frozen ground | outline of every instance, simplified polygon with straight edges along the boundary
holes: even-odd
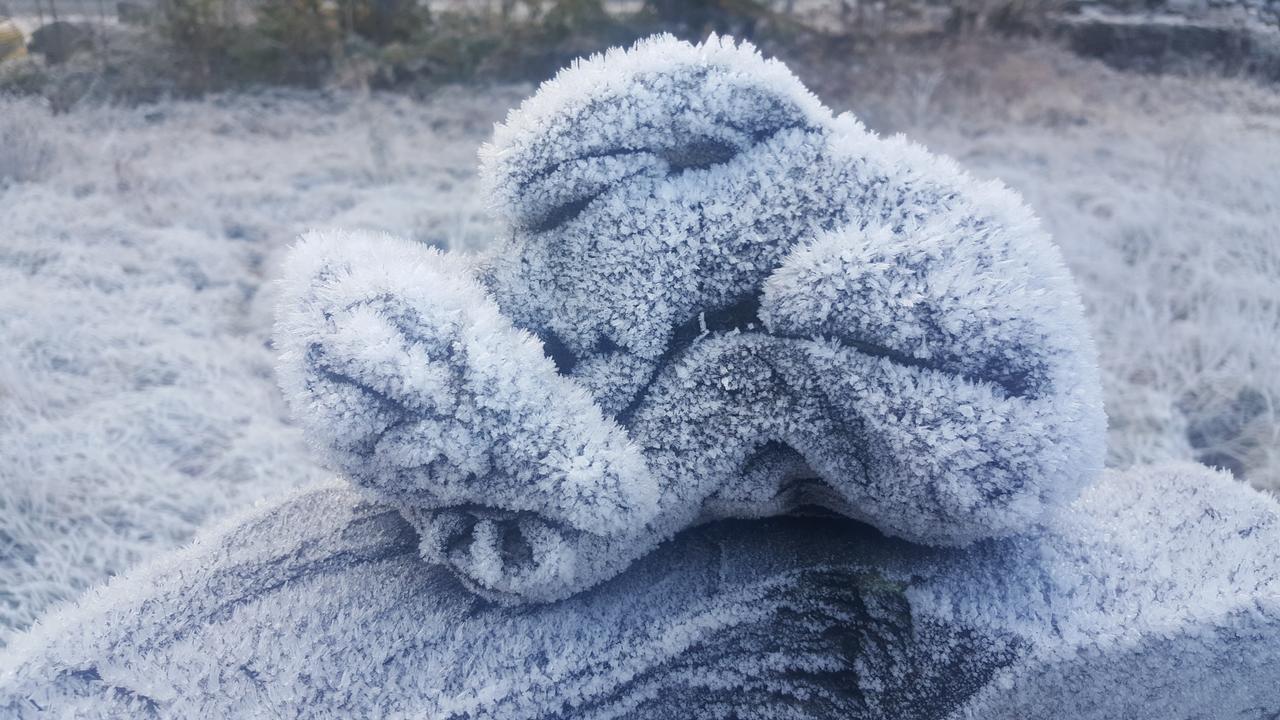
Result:
[[[0,641],[49,606],[148,556],[181,544],[202,524],[237,507],[320,477],[277,397],[267,343],[273,287],[281,251],[300,230],[314,225],[381,229],[451,247],[478,248],[486,243],[490,226],[476,192],[474,149],[529,87],[446,93],[423,105],[400,97],[346,98],[288,95],[175,103],[135,109],[86,109],[55,117],[28,103],[0,101],[0,269]],[[1026,194],[1054,232],[1081,284],[1102,351],[1111,431],[1109,464],[1120,466],[1169,457],[1223,463],[1261,487],[1280,488],[1280,169],[1280,94],[1240,80],[1131,77],[1045,49],[994,52],[982,47],[815,66],[801,72],[834,107],[852,108],[880,130],[902,130],[985,176],[999,176]]]
[[[26,626],[40,610],[156,552],[182,544],[206,519],[321,475],[286,419],[273,378],[273,353],[267,346],[271,317],[270,280],[277,275],[277,254],[304,228],[322,224],[382,228],[428,241],[466,244],[480,237],[473,216],[480,211],[472,187],[475,145],[514,96],[497,92],[478,101],[455,94],[426,109],[393,97],[369,103],[280,98],[176,104],[135,110],[92,110],[54,118],[25,103],[0,105],[0,175],[11,184],[0,192],[0,495],[0,628]]]

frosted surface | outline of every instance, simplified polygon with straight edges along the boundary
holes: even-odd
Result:
[[[699,47],[662,37],[576,64],[545,84],[501,125],[482,154],[482,176],[509,240],[481,261],[461,260],[391,238],[333,233],[308,237],[290,260],[277,331],[283,386],[301,425],[334,466],[377,498],[394,503],[422,533],[424,557],[452,566],[468,586],[504,602],[559,599],[611,576],[676,532],[709,518],[762,516],[809,504],[821,505],[917,543],[955,545],[1022,532],[1071,499],[1101,468],[1104,424],[1095,356],[1076,291],[1056,249],[1015,194],[997,183],[980,182],[901,138],[878,139],[847,114],[836,118],[779,63],[763,60],[752,47],[714,38]]]
[[[477,180],[475,149],[531,87],[469,87],[415,102],[401,96],[282,92],[173,100],[140,107],[82,105],[62,114],[18,98],[0,98],[0,162],[0,500],[0,643],[59,602],[70,601],[107,578],[189,542],[195,529],[271,494],[327,476],[279,401],[268,340],[283,251],[309,226],[368,228],[454,249],[490,246],[495,228]],[[1226,467],[1258,488],[1280,489],[1280,281],[1279,205],[1280,97],[1276,89],[1235,79],[1162,77],[1111,72],[1052,46],[996,44],[975,55],[973,48],[941,46],[917,54],[883,52],[806,69],[832,107],[853,108],[870,126],[899,129],[981,177],[999,177],[1025,197],[1061,249],[1083,296],[1098,348],[1108,417],[1108,465],[1116,468],[1182,458]]]
[[[57,717],[242,717],[607,718],[626,717],[1088,719],[1268,718],[1280,709],[1280,572],[1280,505],[1223,474],[1190,464],[1121,473],[1110,471],[1045,528],[1043,537],[987,541],[965,549],[923,548],[887,538],[851,521],[817,517],[718,522],[685,532],[611,581],[560,603],[515,607],[490,604],[462,587],[449,571],[420,561],[415,531],[394,511],[364,502],[344,485],[316,489],[239,518],[183,551],[88,595],[78,607],[47,617],[0,659],[0,715],[24,718]]]
[[[314,234],[296,254],[287,286],[285,385],[314,412],[310,437],[360,488],[334,483],[238,517],[196,543],[53,614],[0,658],[0,716],[158,717],[327,716],[522,717],[1268,718],[1277,714],[1277,508],[1274,501],[1195,465],[1108,474],[1072,503],[1080,478],[1017,498],[974,471],[1013,456],[1037,472],[1064,460],[1035,431],[1038,414],[1086,429],[1100,408],[1089,390],[1092,361],[1071,287],[1044,238],[934,217],[877,226],[805,206],[815,220],[796,238],[759,223],[743,230],[741,206],[706,220],[716,198],[691,173],[712,175],[769,140],[723,133],[672,146],[680,132],[701,138],[675,102],[626,154],[656,156],[631,166],[573,129],[555,142],[587,142],[585,164],[524,143],[510,121],[487,154],[486,179],[511,241],[502,252],[477,262],[377,235]],[[791,122],[784,103],[794,100],[805,129],[813,107],[802,92],[751,95],[751,82],[785,76],[720,44],[704,49],[753,102],[729,108],[756,123]],[[870,490],[822,467],[822,449],[803,442],[820,422],[847,425],[859,462],[900,482]],[[875,523],[891,534],[943,545],[1032,528],[1036,534],[933,549],[888,538],[852,520],[814,516],[708,522],[717,517],[765,515],[812,502]],[[629,213],[605,214],[591,238],[572,224],[601,210],[613,192],[658,205],[661,242],[676,238],[667,261],[649,223],[628,231]],[[981,409],[988,398],[962,395],[972,385],[1005,402],[992,416],[1027,410],[1032,423],[996,433],[980,414],[920,424],[949,403]],[[609,117],[608,103],[583,109],[551,85],[521,112],[553,128],[558,106],[582,117]],[[952,173],[899,141],[866,139],[918,159],[893,165],[912,186]],[[956,176],[961,187],[945,203],[1007,202],[1007,193]],[[976,431],[978,465],[964,466],[965,443],[919,442],[953,426]],[[882,427],[829,399],[833,388],[879,402]],[[922,519],[900,512],[928,462],[939,466],[920,502]],[[544,599],[613,577],[560,603],[511,607],[486,600]],[[640,311],[591,299],[609,291],[644,298]],[[895,405],[884,367],[909,377],[905,402]],[[644,241],[653,255],[626,259],[623,239]],[[571,164],[558,180],[519,165]],[[967,482],[978,517],[955,517]],[[697,322],[651,319],[688,305]],[[757,290],[718,305],[719,286]],[[563,256],[538,247],[542,239],[585,252]],[[635,50],[609,79],[645,65]],[[579,89],[609,94],[589,71]],[[983,253],[1008,247],[998,273]],[[732,254],[701,256],[747,236]],[[699,479],[726,472],[705,497]],[[954,240],[979,238],[972,257]],[[824,173],[821,153],[802,170]],[[662,63],[689,59],[670,47]]]
[[[462,126],[489,127],[518,97],[495,91],[478,100],[451,93],[429,107],[386,96],[373,105],[286,92],[126,107],[81,106],[60,115],[28,100],[0,96],[0,645],[50,608],[138,564],[189,543],[197,529],[265,498],[332,476],[313,457],[278,393],[270,338],[276,284],[285,250],[306,228],[326,225],[382,229],[460,249],[478,241],[475,218],[485,217],[471,181],[448,186],[449,178],[473,173],[478,132],[461,133]],[[434,148],[406,163],[405,146]],[[379,149],[392,157],[379,164]]]

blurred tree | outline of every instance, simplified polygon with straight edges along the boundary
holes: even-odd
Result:
[[[691,39],[699,39],[712,31],[748,39],[756,34],[758,21],[774,14],[765,4],[756,0],[645,0],[645,7],[654,13],[659,23],[679,36]]]
[[[233,32],[223,13],[224,3],[220,0],[160,0],[159,11],[156,19],[158,35],[167,43],[174,58],[178,64],[174,69],[198,90],[209,89],[214,78],[214,72]]]
[[[414,0],[338,0],[341,21],[347,34],[355,34],[378,45],[407,41],[420,32],[431,21],[428,7]]]
[[[257,10],[257,31],[268,41],[270,49],[277,55],[272,64],[277,72],[282,73],[285,82],[317,83],[332,66],[336,50],[343,39],[343,24],[340,19],[340,7],[323,0],[264,0]]]

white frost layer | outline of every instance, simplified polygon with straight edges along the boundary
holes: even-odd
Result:
[[[27,102],[0,98],[0,159],[0,235],[0,307],[6,342],[0,345],[0,413],[4,413],[1,529],[16,538],[0,571],[0,636],[25,626],[51,604],[186,541],[197,526],[274,489],[324,474],[276,405],[265,341],[270,331],[269,292],[279,253],[307,226],[319,223],[386,230],[427,242],[475,247],[492,236],[491,222],[475,189],[475,148],[526,89],[500,87],[445,94],[419,103],[388,95],[335,103],[307,93],[168,101],[139,108],[82,106],[56,116]],[[1081,288],[1100,352],[1109,418],[1109,464],[1123,466],[1180,458],[1230,465],[1256,487],[1280,488],[1280,446],[1273,441],[1280,404],[1280,219],[1276,88],[1211,77],[1189,79],[1117,73],[1050,48],[1001,45],[981,60],[949,52],[878,56],[813,68],[827,87],[848,89],[830,103],[960,159],[967,170],[1014,185],[1043,219]],[[233,285],[261,289],[251,304],[170,302],[176,313],[145,312],[161,278],[174,273],[173,257],[235,254]],[[191,353],[219,360],[216,370],[178,373],[163,413],[152,411],[156,358],[188,356],[176,336],[205,338]],[[157,465],[156,454],[178,452],[193,426],[232,441],[204,444],[216,454]],[[137,274],[119,274],[108,283],[87,280],[119,260],[127,242]],[[203,329],[211,325],[245,333],[231,343]],[[144,341],[115,343],[121,330]],[[1243,427],[1232,419],[1240,407],[1248,410]],[[834,75],[851,67],[857,72],[847,81]]]
[[[497,129],[481,170],[510,239],[475,268],[396,241],[359,235],[311,238],[300,245],[282,301],[278,335],[287,395],[309,435],[348,477],[401,507],[425,535],[424,555],[447,562],[475,587],[503,600],[554,600],[601,581],[685,526],[715,517],[760,516],[815,502],[912,541],[953,546],[1023,532],[1069,500],[1101,470],[1104,423],[1095,355],[1077,293],[1056,249],[1017,195],[998,183],[980,182],[902,138],[877,139],[850,116],[833,117],[780,63],[763,59],[751,46],[714,38],[699,46],[661,36],[575,65],[548,82]],[[541,337],[548,360],[514,327]]]
[[[989,541],[967,549],[924,549],[882,537],[852,522],[818,517],[719,522],[686,532],[612,581],[560,603],[517,608],[489,604],[465,590],[445,569],[420,562],[414,533],[395,512],[369,505],[339,485],[316,489],[256,512],[187,548],[87,596],[79,606],[50,616],[0,657],[0,709],[6,717],[373,717],[600,718],[631,717],[1076,719],[1265,718],[1280,710],[1280,505],[1223,474],[1186,464],[1105,476],[1047,527],[1041,539]]]
[[[511,101],[499,92],[479,101],[449,96],[430,108],[397,97],[362,101],[287,93],[124,107],[82,108],[59,116],[32,102],[0,97],[0,643],[49,608],[156,554],[181,546],[206,522],[329,474],[313,458],[279,397],[272,373],[271,312],[280,257],[299,232],[319,225],[380,229],[457,248],[474,242],[481,203],[474,199],[475,126],[486,128]]]

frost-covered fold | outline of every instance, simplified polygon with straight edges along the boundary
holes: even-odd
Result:
[[[920,544],[956,545],[1026,532],[1070,500],[1100,470],[1104,424],[1095,356],[1078,296],[1057,250],[1017,195],[999,183],[980,181],[901,138],[876,138],[849,115],[834,116],[780,64],[726,38],[694,46],[663,36],[577,63],[547,83],[496,129],[480,168],[494,210],[506,224],[502,247],[471,264],[439,257],[414,265],[382,243],[351,250],[350,266],[377,277],[393,271],[397,282],[363,296],[358,313],[347,298],[320,292],[311,316],[351,317],[320,352],[294,351],[283,364],[327,372],[327,384],[297,385],[298,409],[320,443],[350,460],[342,469],[361,483],[394,497],[421,533],[426,557],[447,562],[472,588],[504,601],[557,599],[607,578],[688,526],[719,517],[756,517],[817,504]],[[495,358],[484,372],[508,374],[492,388],[447,370],[449,363],[398,352],[389,358],[361,346],[361,333],[377,348],[444,336],[458,357]],[[485,319],[504,331],[465,334],[449,328],[443,308]],[[304,272],[285,303],[306,302],[317,274]],[[500,447],[517,450],[487,475]],[[353,417],[376,418],[353,432],[343,425]],[[408,464],[425,470],[400,477]]]
[[[277,331],[280,381],[308,435],[333,466],[376,495],[414,514],[426,508],[466,507],[483,498],[485,513],[467,524],[438,522],[424,538],[424,547],[441,560],[464,558],[495,583],[503,576],[503,553],[518,552],[513,543],[528,542],[555,545],[558,531],[601,536],[633,531],[653,514],[657,495],[654,482],[638,449],[615,422],[605,418],[584,389],[557,374],[536,339],[512,326],[477,283],[467,262],[424,246],[387,236],[311,233],[296,246],[289,261]],[[518,569],[525,584],[572,582],[569,563],[542,563]],[[523,529],[518,537],[506,537],[516,527]]]

